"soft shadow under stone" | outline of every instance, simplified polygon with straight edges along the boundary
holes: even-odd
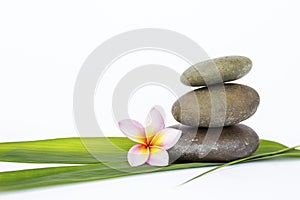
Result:
[[[223,127],[221,134],[219,135],[220,128],[211,128],[210,133],[206,135],[208,128],[194,127],[179,125],[171,126],[172,128],[176,128],[182,130],[182,135],[181,137],[175,146],[168,150],[170,158],[170,163],[177,162],[175,163],[186,162],[226,162],[250,156],[251,154],[255,152],[259,145],[259,138],[255,131],[245,125],[240,124],[236,125]],[[210,152],[207,154],[204,152]],[[202,141],[206,140],[205,143]],[[196,130],[198,132],[195,134]],[[214,138],[218,138],[217,140]]]

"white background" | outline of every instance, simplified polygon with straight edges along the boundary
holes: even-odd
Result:
[[[228,55],[243,55],[253,59],[253,71],[237,82],[249,85],[257,90],[261,97],[261,104],[256,114],[244,123],[252,127],[262,138],[279,141],[289,146],[300,144],[299,118],[300,102],[298,77],[300,70],[299,63],[300,7],[297,1],[217,1],[213,0],[209,1],[137,1],[54,1],[12,1],[0,2],[0,142],[30,140],[77,136],[73,120],[72,105],[72,94],[75,81],[82,64],[89,54],[100,44],[114,35],[137,28],[160,28],[169,29],[183,34],[191,38],[206,50],[210,57],[216,57]],[[298,197],[300,163],[298,159],[289,161],[266,161],[230,167],[204,177],[182,187],[175,187],[180,183],[208,169],[196,169],[130,177],[104,181],[46,188],[5,194],[0,195],[1,199],[114,199],[118,198],[147,199],[160,198],[180,199],[187,198],[208,199],[244,199],[267,198],[278,199]],[[158,92],[150,87],[139,90],[133,97],[130,106],[130,114],[136,120],[143,121],[151,105],[158,104],[165,108],[168,126],[173,123],[169,109],[175,97],[160,88]],[[112,67],[126,69],[138,64],[161,63],[172,65],[181,73],[186,66],[177,58],[153,53],[148,55],[134,55],[117,63]],[[102,101],[109,103],[109,97],[96,96],[97,101],[95,107],[99,121],[108,120],[105,127],[107,135],[121,135],[113,121],[109,121],[110,115],[109,110],[101,111]],[[36,165],[0,163],[0,171],[37,167]],[[108,78],[105,86],[107,91],[113,90],[113,86],[116,81]],[[143,105],[145,95],[151,96]]]

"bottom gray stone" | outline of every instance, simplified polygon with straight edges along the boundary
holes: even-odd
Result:
[[[226,162],[231,161],[249,156],[255,152],[259,145],[259,138],[255,131],[245,125],[240,124],[236,125],[217,128],[204,128],[192,127],[183,125],[179,125],[171,126],[172,128],[176,128],[182,130],[182,135],[181,137],[175,146],[168,150],[170,158],[170,163],[177,162],[175,163],[190,162]]]

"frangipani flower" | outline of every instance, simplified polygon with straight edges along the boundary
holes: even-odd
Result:
[[[153,166],[164,166],[168,165],[169,161],[169,156],[167,150],[174,146],[178,141],[181,136],[181,131],[177,129],[171,128],[165,128],[164,120],[162,116],[158,110],[154,106],[150,111],[146,119],[146,124],[145,128],[138,122],[134,120],[128,119],[123,120],[119,122],[119,126],[121,131],[130,139],[135,142],[140,143],[135,145],[129,150],[127,158],[130,165],[133,166],[137,166],[142,165],[146,163]]]

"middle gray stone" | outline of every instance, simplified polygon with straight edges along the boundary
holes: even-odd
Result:
[[[172,109],[172,114],[175,119],[179,122],[183,124],[191,126],[206,127],[217,127],[233,125],[238,123],[247,119],[255,113],[259,104],[260,100],[258,93],[252,88],[244,85],[236,84],[227,84],[223,85],[216,85],[212,86],[208,89],[207,87],[197,89],[193,91],[189,92],[181,97],[173,104]],[[223,109],[225,111],[224,115],[225,119],[223,121],[221,114],[220,114]],[[214,113],[212,113],[212,106],[214,106]],[[215,95],[211,96],[212,91]]]

